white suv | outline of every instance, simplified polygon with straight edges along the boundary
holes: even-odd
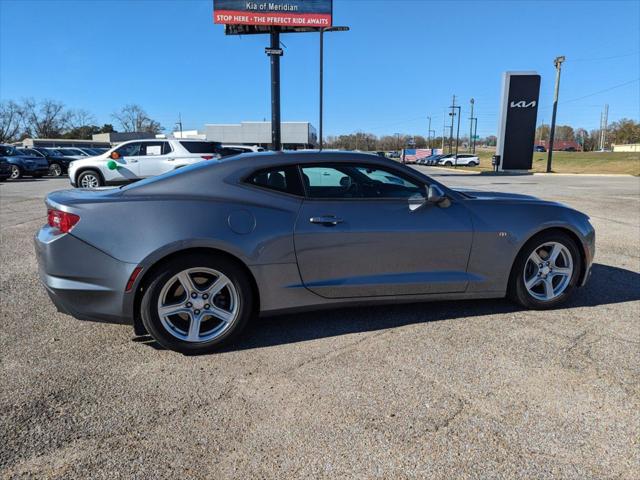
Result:
[[[114,185],[132,182],[144,178],[158,175],[178,168],[205,160],[219,160],[221,148],[219,143],[200,140],[149,139],[128,141],[118,145],[98,156],[76,160],[70,163],[68,172],[71,185],[75,187],[94,188],[106,185]]]
[[[471,154],[457,154],[457,159],[455,155],[447,155],[442,158],[438,160],[438,165],[449,166],[457,165],[462,166],[478,166],[480,162],[478,156]]]

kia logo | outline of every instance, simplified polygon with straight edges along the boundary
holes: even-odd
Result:
[[[536,101],[532,101],[528,103],[526,101],[522,100],[517,102],[513,101],[510,103],[511,108],[517,107],[520,108],[536,107]]]

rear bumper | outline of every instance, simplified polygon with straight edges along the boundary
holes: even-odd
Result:
[[[59,311],[81,320],[127,324],[133,324],[133,293],[125,293],[126,284],[136,265],[122,262],[95,248],[70,234],[60,234],[46,224],[36,235],[34,240],[40,278],[54,304]]]

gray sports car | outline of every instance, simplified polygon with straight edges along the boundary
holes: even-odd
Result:
[[[527,308],[542,309],[556,307],[587,280],[594,255],[595,232],[586,215],[559,204],[523,195],[452,190],[411,168],[374,155],[337,152],[246,153],[220,162],[204,162],[120,188],[101,190],[71,190],[52,192],[46,199],[48,222],[36,235],[35,243],[42,282],[59,310],[79,319],[133,324],[136,334],[149,333],[166,348],[193,353],[210,351],[230,341],[256,315],[331,306],[426,300],[510,297]]]

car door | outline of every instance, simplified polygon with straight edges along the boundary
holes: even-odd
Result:
[[[116,159],[112,159],[116,164],[117,168],[113,169],[108,168],[103,170],[103,175],[107,181],[134,180],[140,177],[140,171],[139,164],[141,156],[142,142],[130,142],[122,145],[115,150],[120,157]]]
[[[175,160],[169,142],[165,141],[156,141],[154,142],[144,142],[141,149],[140,168],[140,176],[143,178],[159,175],[168,171],[172,170],[176,167]]]
[[[466,289],[468,282],[466,269],[472,241],[472,227],[470,217],[465,207],[454,198],[447,208],[428,203],[417,209],[411,209],[409,200],[425,194],[427,188],[416,180],[390,168],[361,164],[341,164],[331,165],[302,165],[301,170],[305,186],[306,196],[297,219],[294,236],[297,259],[302,280],[306,287],[321,296],[331,298],[460,292]]]

